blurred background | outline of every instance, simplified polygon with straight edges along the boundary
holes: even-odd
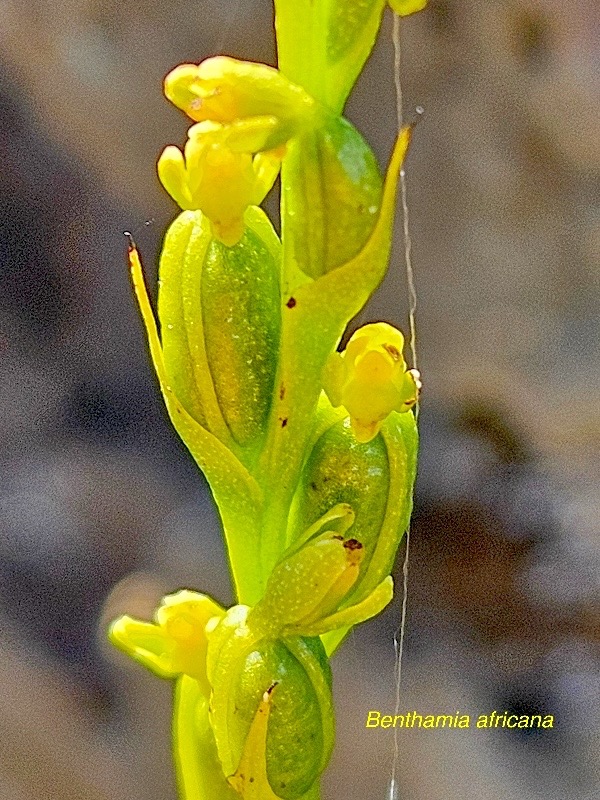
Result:
[[[462,0],[431,0],[427,11],[402,21],[402,78],[407,113],[419,103],[427,110],[414,138],[407,171],[418,302],[418,350],[425,383],[421,415],[422,455],[411,543],[408,617],[400,709],[439,713],[542,713],[556,716],[551,731],[446,730],[399,733],[399,800],[597,800],[600,796],[600,565],[598,481],[599,410],[600,178],[600,8],[595,0]],[[165,144],[184,142],[186,120],[161,97],[161,78],[175,64],[219,53],[274,63],[272,9],[268,0],[176,0],[135,4],[103,0],[0,0],[0,783],[3,800],[175,800],[169,748],[170,687],[134,666],[104,643],[107,621],[123,611],[148,616],[163,593],[185,586],[207,591],[226,604],[232,600],[218,524],[207,489],[165,418],[125,269],[123,230],[132,230],[153,281],[160,236],[176,211],[154,177],[155,158]],[[399,605],[354,633],[334,661],[339,740],[323,796],[332,800],[386,800],[394,746],[392,730],[365,730],[367,710],[394,711],[394,636],[400,620]],[[385,164],[396,131],[390,18],[386,15],[379,43],[349,103],[348,113]],[[388,278],[360,322],[384,319],[406,327],[407,293],[398,216],[396,248]]]

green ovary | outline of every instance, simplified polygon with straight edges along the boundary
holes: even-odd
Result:
[[[213,239],[208,247],[202,273],[202,308],[207,358],[221,411],[234,438],[241,445],[251,444],[261,435],[270,407],[278,353],[280,322],[280,307],[277,268],[272,255],[254,232],[247,227],[243,237],[234,247],[228,247]]]
[[[361,573],[367,569],[384,517],[389,489],[389,471],[387,450],[383,439],[379,436],[367,443],[357,442],[347,421],[340,421],[327,430],[316,443],[304,469],[297,506],[300,511],[294,528],[299,531],[305,529],[338,503],[348,503],[356,515],[350,533],[363,545],[365,552]]]

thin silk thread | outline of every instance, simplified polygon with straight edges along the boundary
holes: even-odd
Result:
[[[401,201],[403,220],[404,256],[409,298],[409,342],[413,368],[418,369],[416,345],[416,318],[417,298],[412,261],[412,241],[410,236],[406,173],[403,167],[400,174]],[[410,524],[406,532],[406,547],[402,570],[403,576],[403,586],[400,627],[394,636],[395,664],[395,715],[399,715],[402,671],[402,662],[408,601],[409,556],[410,536]],[[403,124],[403,98],[401,80],[401,56],[400,17],[394,13],[392,37],[394,52],[394,81],[395,85],[398,129],[400,131]],[[397,771],[399,763],[399,739],[398,728],[394,727],[394,748],[388,799],[397,800],[398,796]],[[418,403],[414,413],[418,420]]]

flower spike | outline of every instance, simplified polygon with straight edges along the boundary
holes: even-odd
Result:
[[[427,0],[275,0],[278,68],[221,56],[175,68],[164,79],[165,96],[190,119],[185,145],[166,147],[157,162],[158,179],[182,211],[167,229],[160,256],[156,314],[148,294],[137,249],[130,237],[129,264],[154,366],[171,421],[207,479],[220,513],[237,600],[227,611],[209,597],[187,589],[164,597],[150,622],[123,615],[110,626],[113,644],[160,677],[174,681],[173,749],[180,797],[194,800],[320,800],[319,782],[332,752],[335,733],[329,657],[351,627],[379,613],[393,598],[393,559],[410,517],[418,441],[415,415],[406,412],[416,403],[421,380],[403,359],[403,335],[383,322],[357,330],[342,353],[335,352],[349,323],[383,279],[388,265],[398,179],[414,125],[402,127],[385,178],[363,135],[342,115],[344,103],[373,45],[386,4],[401,16],[419,9]],[[281,169],[281,238],[260,206]]]

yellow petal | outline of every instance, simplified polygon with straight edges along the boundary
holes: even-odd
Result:
[[[124,615],[113,622],[109,629],[109,638],[113,644],[135,660],[161,678],[175,678],[179,672],[173,668],[172,659],[174,644],[159,626]]]
[[[186,167],[183,154],[177,147],[171,145],[165,148],[159,158],[157,165],[157,170],[159,179],[166,190],[180,207],[184,210],[189,210],[193,208],[193,204],[187,180]]]

